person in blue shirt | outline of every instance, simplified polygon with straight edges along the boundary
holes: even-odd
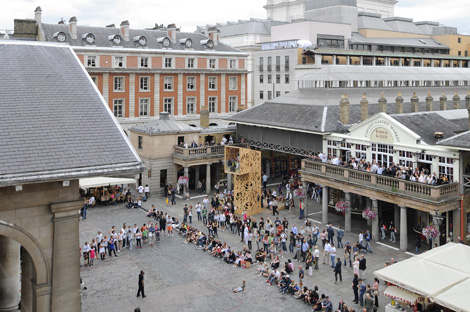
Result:
[[[329,296],[326,296],[326,298],[322,303],[322,309],[326,312],[332,312],[333,310],[332,302],[330,301]]]
[[[337,235],[337,247],[340,248],[344,248],[342,241],[342,239],[344,236],[344,230],[340,227],[342,226],[338,226]]]
[[[370,251],[368,252],[372,253],[371,246],[371,235],[368,229],[364,235],[365,247],[366,251]]]
[[[363,279],[359,279],[359,302],[361,307],[365,306],[364,305],[364,295],[366,291],[366,286],[363,281]]]

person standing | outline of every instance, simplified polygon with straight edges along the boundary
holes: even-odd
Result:
[[[184,210],[184,214],[183,221],[185,223],[187,223],[188,213],[188,206],[186,203],[183,209]]]
[[[328,243],[329,241],[330,245],[334,243],[334,230],[331,224],[330,224],[327,229],[328,239]]]
[[[359,282],[358,275],[356,274],[354,274],[354,277],[352,283],[352,287],[354,294],[354,298],[353,302],[357,304],[358,304],[358,298],[359,300],[358,291]]]
[[[144,189],[145,196],[148,200],[150,192],[148,184],[147,183]]]
[[[365,242],[365,247],[366,253],[368,250],[371,254],[372,253],[371,246],[371,235],[369,231],[370,230],[367,230],[363,237]]]
[[[335,278],[335,283],[336,285],[338,278],[338,274],[340,278],[340,282],[342,282],[342,275],[341,271],[342,269],[341,260],[339,257],[336,262],[335,269],[334,268]]]
[[[140,294],[142,294],[142,298],[145,298],[146,296],[144,292],[144,274],[145,274],[143,270],[141,270],[139,275],[138,284],[138,290],[137,297],[140,297]]]
[[[304,217],[304,209],[302,203],[302,202],[299,203],[300,207],[299,214],[299,219],[303,219]]]
[[[334,268],[335,266],[336,250],[336,249],[333,243],[331,243],[330,247],[330,251],[331,267]]]
[[[359,279],[359,303],[362,308],[364,305],[364,296],[366,292],[366,285],[364,283],[363,279]]]
[[[375,307],[378,308],[379,306],[378,300],[379,292],[379,282],[378,278],[374,278],[373,290],[373,294],[375,301]]]
[[[368,292],[366,295],[366,298],[364,304],[365,309],[367,309],[367,311],[373,311],[374,306],[374,302],[371,298],[371,296]]]
[[[395,237],[396,229],[392,220],[390,223],[389,229],[390,231],[390,241],[394,242],[396,241]]]
[[[342,226],[338,226],[337,235],[337,247],[340,248],[344,248],[342,241],[342,239],[344,236],[344,230],[340,227]]]
[[[265,173],[262,178],[263,180],[263,187],[265,190],[267,186],[267,182],[268,178],[266,174],[267,173]]]
[[[202,220],[201,211],[202,206],[201,205],[198,201],[195,207],[196,209],[197,217],[198,221],[201,221]]]
[[[364,279],[365,277],[366,264],[366,260],[364,256],[365,255],[361,255],[359,262],[359,270],[361,279]]]

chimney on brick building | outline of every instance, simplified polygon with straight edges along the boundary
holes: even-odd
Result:
[[[345,125],[349,124],[350,107],[349,106],[350,102],[349,102],[347,93],[343,95],[340,101],[340,120],[343,125]]]
[[[398,96],[395,101],[396,101],[396,114],[403,114],[404,104],[404,100],[400,91],[398,94]]]
[[[214,26],[210,27],[209,27],[207,31],[208,33],[209,38],[213,41],[215,47],[216,44],[217,45],[220,38],[220,30],[216,29],[218,28]]]
[[[35,11],[35,19],[38,25],[39,24],[41,23],[41,20],[42,10],[40,6],[39,6],[35,9],[34,13]]]
[[[170,120],[170,114],[168,112],[164,111],[162,112],[160,112],[159,115],[159,119],[162,120]]]
[[[129,41],[129,21],[127,20],[121,22],[120,27],[121,36],[123,37],[124,41]]]
[[[362,96],[362,100],[360,101],[361,113],[361,121],[365,121],[368,117],[368,105],[369,103],[366,96],[366,94],[365,92]]]
[[[177,28],[175,24],[169,24],[167,27],[168,36],[172,43],[176,43],[176,38]]]
[[[204,128],[208,128],[209,126],[209,111],[207,106],[202,106],[200,113],[200,126]]]
[[[411,100],[411,112],[414,113],[419,111],[419,99],[416,94],[416,92],[413,92],[413,95],[410,100]]]
[[[426,100],[426,111],[433,111],[433,100],[434,100],[432,96],[431,97],[431,93],[429,90],[428,95],[425,100]]]
[[[469,130],[470,128],[470,91],[468,91],[466,98],[465,96],[466,107],[469,117]]]
[[[386,109],[387,101],[385,97],[384,96],[384,92],[382,92],[380,97],[378,101],[379,105],[379,112],[383,112],[386,113]]]
[[[447,110],[447,98],[444,91],[443,93],[442,91],[442,94],[440,98],[440,110],[443,111]]]
[[[460,98],[457,91],[456,91],[454,96],[453,99],[453,109],[460,109]]]
[[[72,40],[73,39],[77,39],[77,19],[74,15],[74,17],[71,17],[69,21],[69,32]]]

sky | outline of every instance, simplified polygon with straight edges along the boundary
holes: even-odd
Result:
[[[13,19],[18,18],[34,18],[34,11],[37,6],[41,6],[43,23],[57,23],[62,17],[66,22],[73,16],[77,16],[78,24],[95,26],[113,24],[119,25],[121,21],[128,20],[131,28],[152,28],[156,23],[166,25],[174,23],[184,31],[190,32],[195,31],[197,25],[214,24],[218,22],[235,21],[239,19],[260,18],[266,18],[266,12],[262,6],[266,4],[266,0],[174,0],[168,1],[156,0],[21,0],[0,0],[0,29],[13,29]],[[416,21],[426,20],[439,22],[448,26],[458,27],[459,33],[470,34],[470,25],[468,21],[470,13],[470,0],[400,0],[395,8],[395,15],[412,18]]]

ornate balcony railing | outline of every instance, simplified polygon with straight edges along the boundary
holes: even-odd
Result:
[[[314,161],[306,159],[302,161],[302,170],[304,174],[331,178],[338,182],[352,183],[371,187],[379,191],[381,190],[386,192],[399,194],[411,197],[430,200],[438,202],[447,198],[459,196],[459,183],[457,182],[438,185],[432,185],[415,182],[367,172]],[[470,184],[470,177],[467,177],[467,183]],[[338,188],[342,187],[338,184]]]
[[[224,145],[213,145],[215,146],[200,147],[190,148],[186,148],[178,146],[174,146],[174,156],[178,158],[187,159],[203,158],[210,157],[224,157]],[[233,146],[246,147],[248,144],[235,144],[229,146]]]

